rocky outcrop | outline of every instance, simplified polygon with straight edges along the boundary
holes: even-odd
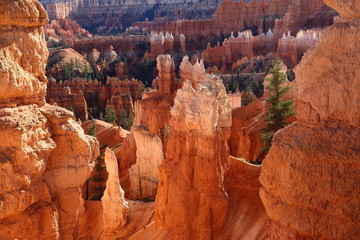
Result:
[[[149,57],[153,57],[152,58],[156,57],[161,54],[167,54],[172,52],[174,48],[174,37],[172,34],[166,33],[165,36],[162,32],[158,34],[156,33],[151,33],[150,38],[150,45],[151,51],[149,55]]]
[[[129,171],[130,177],[130,199],[155,199],[158,183],[158,177],[157,168],[162,162],[164,157],[163,142],[167,136],[168,127],[170,116],[170,110],[172,105],[176,87],[174,70],[175,70],[174,63],[170,55],[161,55],[157,57],[157,62],[159,82],[159,89],[148,92],[144,92],[142,100],[135,102],[135,116],[134,125],[132,130],[134,145],[136,149],[136,162]]]
[[[73,73],[69,71],[73,71],[75,76],[81,75],[84,71],[84,67],[90,72],[91,67],[88,61],[81,55],[72,48],[64,48],[66,49],[61,49],[53,51],[50,55],[47,64],[46,76],[51,76],[57,79],[61,79],[63,80],[68,79],[68,75]]]
[[[228,214],[223,228],[214,237],[214,239],[244,240],[253,239],[259,240],[268,239],[268,232],[267,228],[268,224],[268,217],[259,195],[259,191],[261,187],[259,177],[261,170],[261,166],[251,164],[241,159],[230,156],[229,161],[230,162],[229,171],[225,178],[224,186],[228,195],[229,203],[229,214]]]
[[[1,90],[0,123],[0,151],[1,155],[0,168],[1,185],[0,239],[72,239],[77,237],[77,229],[85,211],[84,204],[81,194],[81,187],[89,176],[95,158],[98,153],[97,149],[98,145],[95,139],[86,135],[67,110],[45,104],[46,79],[44,73],[45,66],[48,53],[44,39],[43,26],[47,21],[46,13],[40,4],[34,0],[18,0],[14,1],[1,1],[0,34],[3,40],[0,45],[0,65],[2,69],[0,74]]]
[[[153,0],[139,1],[140,0],[122,1],[115,0],[109,1],[71,0],[66,3],[61,4],[54,0],[41,0],[52,13],[51,17],[61,17],[66,16],[67,11],[70,11],[70,17],[81,23],[81,25],[95,33],[102,34],[106,34],[122,32],[134,22],[139,21],[143,21],[146,19],[163,22],[179,19],[209,18],[215,11],[219,1],[196,1],[177,0],[155,1]]]
[[[296,34],[296,37],[290,36],[290,32],[287,34],[283,34],[283,36],[278,42],[278,47],[276,52],[281,58],[284,63],[290,68],[295,67],[300,61],[305,52],[314,46],[318,42],[321,35],[321,30],[317,29],[313,30],[309,30],[305,31],[301,30]]]
[[[116,53],[121,56],[127,53],[128,54],[133,52],[137,49],[138,45],[142,44],[145,45],[150,42],[150,36],[137,35],[139,36],[128,36],[106,37],[96,37],[91,39],[81,40],[74,42],[73,47],[74,49],[84,55],[91,52],[94,48],[102,54],[108,49],[111,45]]]
[[[115,125],[100,120],[94,119],[95,120],[90,120],[85,122],[81,125],[85,132],[86,133],[88,134],[93,124],[95,125],[96,133],[96,137],[99,142],[99,146],[103,146],[107,145],[107,147],[112,148],[113,148],[124,142],[125,138],[129,135],[129,131],[123,129],[119,126],[113,126]]]
[[[81,90],[77,95],[76,93],[72,93],[70,88],[68,87],[64,87],[57,92],[57,97],[52,97],[54,98],[49,99],[48,103],[54,105],[60,106],[74,112],[74,116],[76,119],[80,119],[82,121],[86,121],[88,118],[87,103]],[[54,79],[50,79],[49,81],[55,81]]]
[[[106,170],[108,173],[108,179],[106,183],[106,188],[103,196],[101,199],[103,210],[103,218],[105,235],[114,235],[118,231],[126,224],[127,220],[127,213],[129,208],[127,203],[124,197],[124,192],[120,185],[118,170],[118,165],[116,157],[114,153],[108,148],[106,148],[104,158],[105,160]]]
[[[47,15],[40,4],[36,1],[13,1],[8,0],[0,2],[0,30],[2,34],[0,48],[0,83],[2,87],[0,90],[0,107],[22,105],[35,103],[36,104],[45,104],[43,97],[46,90],[46,79],[43,73],[43,68],[45,68],[48,52],[45,42],[40,39],[45,37],[41,26],[47,22]],[[15,54],[15,52],[21,52],[21,56]],[[32,31],[26,32],[25,29],[31,29]]]
[[[208,42],[207,48],[202,52],[201,56],[204,60],[204,63],[209,66],[216,66],[223,69],[228,70],[234,69],[234,64],[239,65],[238,61],[241,61],[246,58],[250,59],[257,56],[264,56],[270,53],[276,53],[284,62],[289,68],[292,68],[299,63],[304,53],[318,42],[319,38],[321,35],[321,29],[314,29],[305,31],[301,30],[296,33],[296,37],[291,36],[290,31],[279,39],[275,37],[274,33],[270,30],[265,34],[261,34],[257,36],[253,36],[250,30],[243,32],[239,32],[237,37],[234,37],[232,32],[230,37],[225,39],[220,46],[219,43],[212,48]]]
[[[224,188],[224,176],[228,169],[228,162],[229,150],[227,143],[229,137],[231,124],[231,111],[223,84],[220,80],[209,76],[204,76],[202,82],[193,83],[188,80],[184,80],[182,89],[178,89],[171,112],[171,117],[164,163],[159,168],[159,187],[156,202],[156,226],[170,232],[173,239],[209,239],[223,226],[228,208],[228,201],[226,192]],[[194,83],[196,88],[191,87]]]
[[[75,40],[82,39],[90,38],[92,36],[89,32],[82,28],[74,21],[67,19],[62,19],[58,20],[53,20],[44,26],[45,35],[48,37],[48,46],[50,47],[54,47],[60,45],[71,45]]]
[[[72,9],[71,6],[71,4],[72,3],[63,1],[64,2],[56,2],[48,4],[47,3],[46,10],[48,13],[49,17],[51,20],[56,19],[63,19],[68,18]]]
[[[188,56],[184,56],[182,61],[180,65],[180,86],[182,86],[185,80],[187,80],[191,82],[193,89],[194,87],[197,91],[200,83],[204,82],[207,78],[206,74],[205,76],[205,71],[203,59],[200,60],[200,62],[197,58],[195,64],[191,64],[189,60]]]
[[[134,136],[136,147],[136,164],[132,165],[129,170],[130,180],[130,186],[129,199],[150,199],[154,200],[157,192],[158,184],[158,174],[157,169],[163,161],[163,148],[161,139],[155,135],[150,133],[144,126],[139,125],[135,125],[132,129],[132,133]]]
[[[325,3],[329,6],[333,8],[338,12],[339,12],[342,17],[350,19],[358,19],[360,18],[359,11],[360,7],[360,3],[358,1],[344,0],[324,0]]]
[[[231,32],[231,36],[227,39],[227,37],[223,42],[221,47],[219,44],[211,49],[210,42],[207,47],[203,52],[201,56],[204,60],[204,64],[205,63],[211,66],[216,66],[222,68],[231,69],[232,63],[244,57],[252,58],[253,56],[265,54],[269,52],[274,52],[276,48],[276,38],[274,37],[274,33],[270,30],[265,34],[261,34],[254,37],[251,32],[251,29],[243,32],[238,32],[237,38]]]
[[[298,87],[297,122],[276,133],[271,149],[264,161],[260,180],[263,186],[260,195],[271,220],[270,237],[278,239],[358,239],[360,234],[359,229],[359,183],[360,177],[359,170],[360,166],[358,161],[360,157],[358,149],[360,132],[359,125],[360,112],[358,102],[360,98],[358,89],[360,75],[356,66],[359,61],[359,55],[360,47],[357,43],[360,36],[360,29],[358,20],[360,11],[354,1],[326,1],[345,17],[354,19],[347,22],[336,24],[324,31],[316,48],[307,52],[299,65],[295,69]]]
[[[257,161],[257,159],[260,155],[260,150],[262,146],[261,137],[261,129],[265,127],[266,123],[263,116],[265,109],[264,103],[260,99],[256,99],[248,105],[244,107],[235,108],[232,112],[232,122],[230,144],[230,151],[232,156],[245,159],[248,161]]]
[[[135,103],[135,119],[134,123],[145,126],[150,132],[150,133],[155,134],[161,138],[161,131],[166,128],[165,124],[169,121],[170,115],[170,109],[173,104],[173,100],[176,88],[175,75],[174,71],[175,67],[174,63],[170,55],[160,55],[157,59],[158,74],[159,80],[159,90],[154,90],[147,92],[143,92],[142,100]]]
[[[232,93],[232,92],[227,94],[227,95],[229,99],[229,103],[232,109],[234,109],[240,107],[241,107],[242,103],[242,95],[238,89],[234,92],[236,93]]]

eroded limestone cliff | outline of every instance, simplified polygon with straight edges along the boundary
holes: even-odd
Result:
[[[276,133],[272,146],[264,162],[260,179],[263,186],[260,195],[271,220],[270,229],[270,236],[274,239],[358,239],[360,235],[359,228],[359,194],[360,167],[359,138],[360,134],[359,125],[360,114],[359,107],[360,94],[358,90],[360,86],[360,73],[358,68],[360,45],[359,46],[360,30],[359,19],[360,9],[358,1],[336,1],[326,0],[325,2],[336,9],[344,17],[350,19],[345,23],[338,23],[325,30],[319,42],[315,48],[307,52],[299,65],[295,69],[298,87],[297,94],[297,122]]]
[[[67,110],[45,104],[46,79],[44,73],[48,53],[46,45],[42,26],[47,22],[47,14],[39,3],[34,0],[19,0],[11,1],[6,0],[0,2],[0,69],[0,82],[2,86],[0,92],[0,160],[1,194],[0,239],[76,239],[79,223],[84,213],[84,204],[81,194],[81,188],[90,173],[95,158],[98,153],[97,141],[93,138],[86,135]]]

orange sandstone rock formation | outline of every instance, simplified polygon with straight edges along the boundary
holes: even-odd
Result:
[[[227,194],[224,188],[224,176],[228,168],[229,149],[227,142],[230,135],[231,119],[231,110],[222,81],[208,77],[202,82],[195,83],[198,90],[193,89],[191,81],[185,80],[182,88],[178,90],[171,111],[170,129],[164,163],[159,167],[159,187],[156,202],[156,224],[158,228],[162,228],[170,233],[173,239],[208,239],[221,229],[225,221],[228,204]]]
[[[148,93],[144,92],[142,100],[135,102],[135,116],[134,125],[132,130],[134,145],[136,148],[136,164],[132,166],[129,171],[130,177],[130,199],[141,199],[143,198],[154,199],[157,191],[158,179],[157,169],[163,160],[163,145],[162,140],[166,139],[167,128],[170,117],[170,109],[173,103],[173,99],[176,87],[174,70],[175,70],[174,63],[170,55],[161,55],[157,57],[157,63],[159,82],[159,89]]]
[[[0,151],[1,155],[0,168],[1,185],[0,239],[72,239],[77,237],[79,223],[84,215],[84,204],[81,194],[81,188],[90,173],[95,158],[98,153],[98,145],[95,139],[86,135],[67,110],[45,104],[46,79],[44,73],[45,66],[48,53],[45,43],[43,30],[42,26],[47,22],[47,14],[39,3],[34,0],[18,0],[12,1],[6,0],[0,2],[0,33],[2,40],[0,46],[0,81],[2,86],[0,101]]]
[[[159,137],[154,134],[152,134],[143,126],[139,125],[135,125],[132,129],[132,133],[134,136],[136,147],[136,164],[132,165],[129,170],[130,182],[129,199],[155,199],[157,191],[158,185],[158,173],[157,169],[163,161],[163,147],[162,142]]]
[[[133,79],[131,81],[127,80],[121,80],[117,78],[112,78],[108,77],[106,84],[102,84],[97,81],[91,81],[87,82],[86,79],[76,78],[70,82],[68,81],[56,83],[55,79],[49,80],[46,96],[47,103],[56,104],[63,107],[73,107],[77,116],[83,121],[87,120],[84,111],[88,109],[82,103],[81,96],[83,95],[86,101],[87,106],[93,109],[97,106],[104,113],[107,105],[110,105],[116,112],[119,117],[121,109],[124,109],[128,116],[134,111],[133,103],[140,98],[140,88],[142,87],[142,83],[137,80]]]
[[[121,229],[125,225],[127,220],[128,204],[125,200],[124,196],[124,192],[120,185],[118,170],[118,165],[116,157],[114,153],[108,148],[105,151],[104,159],[105,159],[106,170],[108,173],[108,179],[106,183],[106,188],[103,196],[101,200],[103,208],[103,217],[105,236],[112,236]]]
[[[277,239],[358,239],[360,235],[359,216],[359,195],[360,167],[359,163],[360,155],[358,151],[360,131],[359,119],[360,119],[359,103],[360,72],[356,66],[359,61],[359,50],[360,27],[359,23],[360,7],[353,1],[339,1],[325,0],[328,4],[338,10],[343,17],[350,18],[347,23],[336,24],[325,30],[316,48],[307,52],[299,66],[295,69],[298,87],[297,121],[276,134],[271,148],[264,162],[260,180],[263,186],[260,195],[271,220],[270,238]]]
[[[67,19],[62,19],[58,20],[53,20],[44,26],[45,35],[49,38],[48,41],[52,41],[57,42],[61,44],[61,40],[63,44],[71,45],[73,41],[78,40],[76,39],[88,38],[92,36],[89,32],[82,28],[74,21]]]
[[[273,29],[277,33],[276,38],[281,38],[282,34],[290,30],[292,34],[296,33],[300,28],[306,24],[309,17],[324,6],[324,3],[320,0],[309,1],[305,0],[293,0],[247,1],[235,1],[227,0],[222,2],[212,19],[192,20],[181,20],[160,24],[156,22],[143,22],[132,24],[140,28],[146,28],[147,31],[165,31],[173,33],[175,37],[181,34],[185,35],[187,40],[199,41],[199,39],[206,39],[210,42],[209,36],[228,36],[233,32],[243,31],[248,27],[256,29],[259,34],[266,33],[269,29]]]
[[[13,1],[8,0],[0,2],[0,23],[1,31],[0,58],[0,83],[2,87],[0,90],[0,107],[21,105],[34,103],[39,104],[44,104],[43,97],[46,90],[46,79],[43,73],[48,53],[45,41],[41,41],[44,36],[42,27],[47,21],[47,15],[40,4],[36,1]],[[27,31],[29,29],[32,31]],[[19,52],[19,54],[14,53]]]
[[[260,154],[260,148],[262,147],[261,136],[261,129],[265,127],[266,123],[264,120],[263,116],[265,109],[264,103],[260,99],[256,99],[248,105],[244,107],[233,109],[232,114],[232,122],[230,144],[230,151],[232,156],[245,159],[249,161],[256,161]]]

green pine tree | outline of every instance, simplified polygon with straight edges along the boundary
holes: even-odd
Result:
[[[70,105],[67,109],[72,112],[74,119],[76,119],[76,114],[74,108],[71,106]]]
[[[134,120],[134,114],[132,113],[129,114],[129,117],[127,117],[126,111],[123,109],[121,109],[119,119],[119,123],[121,127],[127,130],[130,130],[133,124]]]
[[[100,147],[100,153],[98,157],[96,158],[95,165],[94,169],[96,173],[94,175],[90,180],[96,183],[94,187],[93,188],[94,194],[91,199],[92,200],[100,200],[103,195],[106,185],[105,180],[106,182],[105,167],[106,169],[104,157],[105,155],[105,150],[107,146],[107,144],[105,145]]]
[[[71,82],[72,79],[76,77],[76,73],[75,66],[73,60],[74,59],[70,59],[70,63],[66,63],[63,67],[62,65],[62,74],[63,80],[69,80]]]
[[[115,111],[110,107],[112,106],[107,106],[106,108],[106,112],[105,117],[104,117],[106,122],[110,123],[114,123],[117,119],[117,117]]]
[[[276,131],[286,126],[291,123],[287,121],[288,117],[296,115],[293,106],[293,100],[282,100],[285,94],[289,91],[289,87],[282,86],[286,81],[286,74],[280,72],[281,68],[281,62],[280,58],[276,58],[273,62],[270,71],[272,75],[268,80],[270,84],[266,87],[269,92],[269,98],[265,100],[270,104],[266,113],[265,112],[266,127],[262,131],[261,139],[265,147],[261,148],[263,155],[267,153],[270,148],[273,137]]]
[[[96,126],[95,121],[93,118],[91,121],[91,125],[88,131],[88,135],[94,136],[95,138],[97,137],[96,134]]]

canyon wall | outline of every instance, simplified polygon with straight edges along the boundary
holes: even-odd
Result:
[[[44,71],[48,54],[42,25],[48,21],[46,13],[41,5],[35,0],[6,0],[0,2],[0,33],[2,40],[0,44],[0,82],[2,86],[0,101],[0,136],[1,168],[0,175],[3,180],[0,185],[1,192],[0,239],[72,239],[77,237],[79,223],[84,216],[85,209],[83,200],[81,196],[81,188],[88,177],[92,168],[94,159],[98,153],[98,145],[95,139],[86,135],[67,110],[45,104],[46,79]]]
[[[140,36],[129,36],[107,37],[98,37],[91,39],[85,40],[81,40],[74,42],[73,47],[76,51],[84,55],[91,52],[94,48],[102,54],[111,46],[113,47],[115,51],[118,55],[122,55],[130,53],[134,51],[140,43],[146,44],[151,40],[149,36],[138,35]]]
[[[270,29],[274,29],[277,38],[280,38],[283,33],[290,31],[293,35],[305,24],[310,16],[323,8],[325,4],[320,0],[311,1],[303,0],[281,0],[259,1],[252,1],[248,2],[244,1],[233,2],[230,0],[224,0],[221,4],[214,15],[212,19],[196,20],[180,20],[162,24],[155,22],[142,22],[136,23],[132,26],[149,31],[165,31],[173,33],[175,37],[180,34],[184,34],[187,39],[197,41],[202,38],[212,35],[219,37],[222,36],[228,36],[233,32],[241,31],[250,28],[260,34],[265,33]]]
[[[87,29],[94,33],[102,34],[117,33],[122,32],[134,22],[139,21],[143,21],[147,19],[163,22],[171,21],[183,18],[188,19],[203,18],[207,18],[213,15],[218,5],[219,0],[208,0],[204,1],[192,0],[131,0],[124,1],[114,0],[109,1],[87,0],[66,0],[61,2],[54,0],[41,0],[40,2],[45,6],[51,19],[57,19],[69,17],[74,19]]]
[[[360,160],[359,145],[360,128],[359,121],[360,117],[359,102],[360,73],[357,66],[359,61],[360,15],[360,5],[355,1],[338,1],[326,0],[325,2],[336,9],[344,18],[348,18],[347,22],[335,24],[324,31],[317,46],[305,54],[301,62],[295,69],[297,80],[297,121],[276,133],[270,150],[264,161],[260,179],[263,186],[260,193],[268,215],[271,220],[269,230],[272,239],[358,239],[360,235],[359,228],[359,201]]]

